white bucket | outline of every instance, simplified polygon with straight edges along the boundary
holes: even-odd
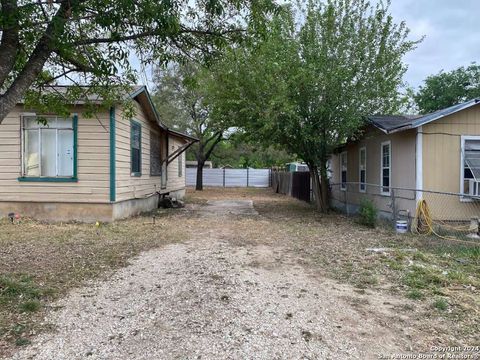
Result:
[[[396,223],[396,232],[402,234],[407,233],[408,229],[408,222],[404,220],[398,220]]]

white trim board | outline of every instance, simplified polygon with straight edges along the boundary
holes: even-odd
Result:
[[[392,149],[391,140],[381,142],[380,149],[380,194],[386,196],[390,196],[391,194],[392,180]],[[383,185],[383,147],[386,145],[390,146],[389,147],[389,181],[388,192],[384,192],[383,189],[387,187]]]
[[[423,126],[417,127],[416,143],[416,190],[423,190]],[[423,191],[416,191],[416,202],[420,201],[423,197]]]

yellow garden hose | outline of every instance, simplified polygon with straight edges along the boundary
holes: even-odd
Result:
[[[447,240],[461,242],[472,243],[472,241],[467,241],[458,239],[452,236],[446,236],[438,234],[435,230],[434,225],[434,220],[433,220],[428,206],[426,200],[420,200],[418,203],[411,227],[412,233],[422,235],[431,235],[433,234],[440,238]],[[464,227],[456,227],[446,224],[443,222],[439,222],[441,226],[448,227],[454,230],[459,231],[469,231]]]

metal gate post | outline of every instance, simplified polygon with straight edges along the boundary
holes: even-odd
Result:
[[[396,202],[395,196],[395,192],[393,188],[391,188],[391,205],[393,213],[393,219],[395,225],[397,220]]]
[[[247,166],[247,189],[249,186],[249,169]]]
[[[345,207],[346,215],[349,216],[348,199],[347,195],[348,189],[348,184],[346,184],[345,193]]]
[[[225,170],[226,170],[224,167],[223,172],[223,187],[225,187]]]

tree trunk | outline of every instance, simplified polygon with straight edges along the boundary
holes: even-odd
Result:
[[[202,191],[203,189],[203,169],[205,161],[198,161],[197,159],[197,169],[196,186],[196,190],[198,191]]]
[[[328,179],[326,175],[326,171],[321,170],[319,175],[319,168],[315,165],[309,164],[310,174],[312,181],[312,186],[315,199],[315,203],[318,210],[323,213],[327,213],[329,209]]]

